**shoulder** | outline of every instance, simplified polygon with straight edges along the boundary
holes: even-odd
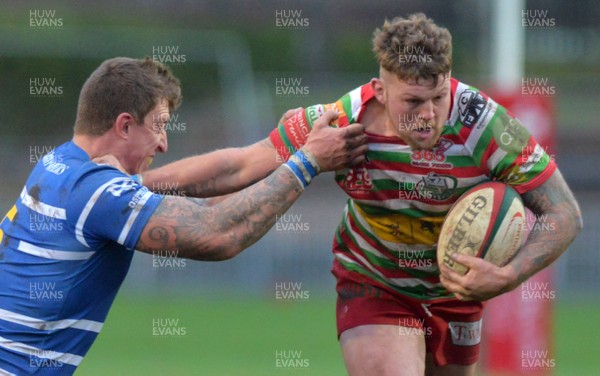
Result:
[[[306,118],[311,127],[315,120],[319,118],[325,111],[332,110],[336,111],[339,115],[339,118],[332,124],[341,127],[343,127],[358,121],[365,111],[366,105],[375,95],[369,82],[349,91],[336,101],[328,104],[319,104],[307,107],[306,110]]]
[[[455,133],[470,149],[474,149],[483,135],[487,134],[486,139],[490,139],[489,129],[492,124],[504,123],[507,115],[506,110],[485,93],[477,88],[452,78],[451,87],[451,105],[446,126],[452,127],[451,133]]]
[[[77,195],[81,192],[84,196],[88,196],[93,192],[108,191],[119,196],[119,192],[133,190],[135,186],[139,184],[134,177],[124,173],[109,165],[99,164],[90,161],[81,165],[80,168],[73,172],[71,179],[72,183],[71,188],[73,194]]]
[[[487,94],[477,88],[461,82],[452,78],[451,87],[452,101],[449,119],[452,124],[459,122],[463,127],[470,128],[476,127],[486,120],[486,115],[495,112],[498,104],[490,98]]]

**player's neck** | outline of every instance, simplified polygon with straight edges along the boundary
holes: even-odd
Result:
[[[360,123],[362,123],[366,131],[371,134],[389,137],[399,137],[398,133],[389,119],[386,113],[384,106],[376,100],[373,99],[368,102],[365,108],[365,112],[361,118]]]
[[[94,136],[78,134],[75,134],[72,141],[79,147],[87,153],[91,160],[92,159],[111,153],[114,154],[114,150],[112,150],[110,143],[106,135],[98,136]]]

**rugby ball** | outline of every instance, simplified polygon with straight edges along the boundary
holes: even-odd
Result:
[[[437,246],[437,256],[438,264],[443,263],[452,269],[463,275],[468,271],[467,267],[454,261],[450,256],[456,252],[482,258],[498,266],[505,266],[517,252],[524,241],[526,219],[525,210],[520,195],[511,187],[501,182],[486,182],[477,185],[466,192],[456,201],[449,211],[442,226]]]

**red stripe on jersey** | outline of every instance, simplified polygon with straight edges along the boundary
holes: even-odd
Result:
[[[417,277],[399,269],[392,270],[390,269],[383,269],[376,265],[369,263],[369,265],[380,273],[387,279],[394,278],[417,278]],[[344,230],[340,235],[344,243],[343,246],[360,255],[366,259],[366,257],[363,250],[355,244],[347,233]],[[349,258],[365,269],[372,273],[374,273],[367,267],[351,253],[346,252],[339,250],[338,246],[341,245],[336,241],[334,244],[333,253],[339,253]],[[440,279],[439,276],[432,276],[430,277],[419,277],[419,279],[430,283],[439,283]],[[369,242],[374,248],[379,249],[372,244],[372,242]],[[392,262],[399,259],[395,258]],[[352,228],[356,231],[353,225]]]
[[[366,84],[361,87],[361,108],[359,113],[357,117],[357,122],[360,122],[365,111],[366,106],[368,101],[370,101],[375,95],[375,94],[372,87],[370,83]]]
[[[484,173],[488,176],[487,166],[485,171],[476,166],[454,167],[454,166],[450,169],[414,166],[399,162],[394,162],[374,160],[369,162],[366,166],[369,170],[380,170],[384,171],[387,170],[391,171],[404,172],[408,174],[416,174],[426,176],[429,172],[434,171],[442,173],[446,173],[450,172],[452,176],[460,178],[467,178],[480,176]]]
[[[418,190],[408,191],[402,191],[402,195],[399,190],[381,190],[379,191],[373,191],[371,192],[363,198],[355,197],[353,194],[353,198],[367,200],[407,200],[419,202],[426,204],[438,206],[441,205],[451,205],[456,201],[456,197],[452,196],[448,199],[443,201],[434,199],[426,196],[426,193],[422,193]],[[419,195],[424,195],[424,197],[419,197]]]
[[[366,130],[365,133],[368,137],[368,142],[370,143],[383,144],[395,144],[403,146],[407,145],[402,139],[396,136],[387,136],[370,133]]]
[[[521,195],[534,189],[535,189],[541,185],[552,176],[552,175],[557,168],[557,166],[555,162],[551,160],[549,164],[542,173],[528,182],[524,184],[517,185],[512,187]]]
[[[369,263],[372,267],[384,276],[384,278],[415,278],[415,277],[403,271],[399,270],[382,269],[382,268],[376,265]],[[352,240],[349,235],[345,231],[341,235],[345,247],[346,247],[355,253],[360,255],[366,259],[366,256],[364,256],[364,251],[356,244]],[[372,272],[370,268],[366,267],[363,263],[352,254],[345,252],[341,252],[334,248],[334,253],[341,253],[348,257],[360,265],[366,270]],[[373,246],[372,242],[369,242],[368,239],[365,239],[369,244]],[[356,232],[357,230],[353,225],[352,227]],[[389,260],[393,262],[396,260],[396,258],[393,260]]]
[[[481,157],[482,165],[480,165],[481,169],[486,173],[486,175],[490,176],[491,172],[490,173],[489,167],[486,162],[490,160],[489,159],[499,147],[497,143],[496,142],[495,138],[491,138],[489,143],[483,154],[482,159]]]

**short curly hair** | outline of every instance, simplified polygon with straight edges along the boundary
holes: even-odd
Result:
[[[90,76],[84,84],[80,94],[74,133],[98,136],[103,134],[111,128],[118,115],[123,112],[131,113],[137,123],[142,123],[145,116],[163,99],[167,100],[170,111],[174,111],[180,104],[182,99],[180,83],[166,66],[147,57],[143,59],[135,59],[123,57],[118,57],[104,61]]]
[[[373,40],[373,49],[380,67],[396,75],[403,80],[433,79],[433,86],[437,85],[438,76],[448,74],[452,66],[452,38],[450,33],[446,28],[436,25],[433,20],[421,13],[416,13],[405,18],[397,17],[390,21],[386,20],[382,28],[375,30]]]

